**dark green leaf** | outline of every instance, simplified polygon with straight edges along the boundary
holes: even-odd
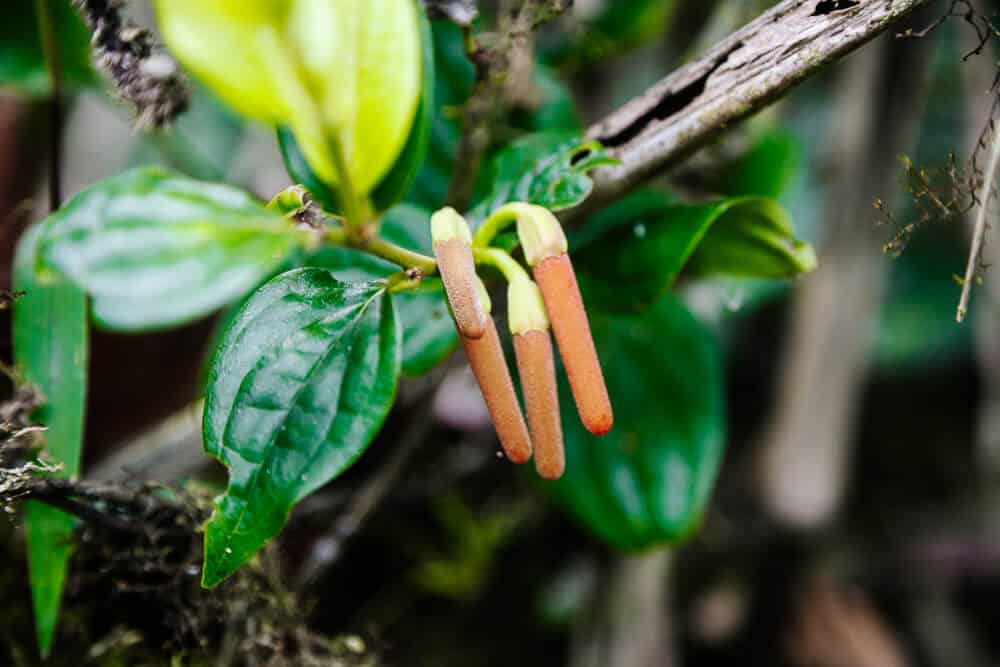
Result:
[[[522,109],[515,109],[512,113],[512,120],[516,126],[529,132],[559,131],[580,133],[584,129],[571,91],[566,82],[559,78],[553,70],[537,63],[534,70],[534,83],[539,93],[540,103],[537,108],[529,112]]]
[[[693,275],[729,275],[753,277],[790,277],[815,267],[815,257],[811,246],[795,239],[786,213],[775,201],[762,198],[735,198],[707,204],[692,205],[676,203],[656,192],[640,191],[593,215],[588,222],[570,235],[570,246],[582,285],[593,305],[611,311],[634,311],[650,306],[668,290],[683,268]]]
[[[545,132],[526,136],[513,143],[494,158],[489,171],[489,191],[469,215],[471,221],[480,222],[493,211],[508,202],[519,201],[537,204],[556,211],[577,205],[591,193],[593,183],[587,172],[597,167],[616,163],[598,142],[583,142],[577,133]]]
[[[435,103],[431,128],[431,139],[425,161],[416,175],[415,185],[407,200],[432,209],[440,207],[444,202],[454,169],[454,163],[461,134],[462,108],[472,91],[475,77],[474,67],[466,55],[461,28],[450,22],[438,20],[432,23],[433,41],[436,77],[434,96]]]
[[[286,169],[289,175],[295,182],[304,186],[325,211],[332,213],[341,213],[342,209],[336,189],[322,181],[309,165],[290,128],[286,127],[278,127],[277,132],[278,143]]]
[[[418,290],[394,293],[394,301],[403,330],[403,351],[402,372],[409,376],[423,375],[443,360],[458,345],[458,336],[448,311],[447,302],[440,279],[427,277]],[[354,250],[327,246],[305,260],[308,265],[331,269],[340,280],[361,281],[384,278],[399,269],[393,264]],[[386,213],[382,223],[381,234],[385,239],[407,248],[427,254],[432,253],[429,225],[430,213],[422,208],[404,204],[395,207]]]
[[[92,296],[95,319],[105,327],[121,330],[145,330],[179,324],[207,314],[246,293],[306,239],[304,233],[242,191],[227,186],[189,180],[154,167],[136,169],[101,182],[76,196],[47,221],[39,249],[42,262],[67,276]]]
[[[431,132],[431,140],[426,159],[417,175],[415,185],[407,200],[435,210],[443,205],[455,170],[455,159],[461,135],[462,112],[475,84],[475,70],[465,52],[464,40],[461,28],[447,21],[433,21],[435,67],[437,75],[435,85],[435,107]],[[540,103],[535,111],[513,110],[510,121],[515,128],[531,132],[554,130],[579,130],[580,122],[568,86],[551,71],[543,66],[537,66],[534,73],[534,80],[540,94]],[[488,173],[480,173],[480,181],[485,181]]]
[[[385,211],[405,197],[412,186],[426,155],[434,116],[435,68],[433,35],[422,4],[417,2],[423,47],[422,72],[423,78],[421,96],[407,141],[392,167],[370,194],[377,211]],[[304,186],[326,211],[333,213],[341,212],[338,193],[335,186],[325,183],[316,175],[308,164],[295,137],[288,128],[282,127],[277,132],[279,146],[288,172],[292,179]]]
[[[348,284],[338,281],[328,270],[310,268],[293,270],[276,278],[254,293],[226,331],[211,370],[205,408],[204,427],[205,449],[229,468],[229,486],[206,527],[203,586],[215,586],[248,560],[263,544],[279,532],[294,504],[347,469],[365,449],[381,426],[393,402],[400,370],[401,340],[392,301],[383,283]]]
[[[78,473],[82,446],[85,403],[88,345],[85,296],[78,288],[53,275],[44,280],[36,274],[36,245],[43,227],[35,225],[25,233],[17,247],[14,270],[14,287],[25,294],[13,304],[13,335],[14,359],[26,382],[41,392],[44,404],[35,417],[48,428],[45,433],[45,451],[49,458],[63,466],[59,476],[72,477]],[[26,507],[25,530],[28,546],[29,574],[39,647],[43,656],[48,654],[57,620],[70,551],[70,539],[74,523],[72,517],[48,506],[30,501]]]
[[[0,14],[0,88],[8,86],[19,92],[31,95],[48,95],[50,88],[49,77],[43,54],[34,0],[14,0],[6,3]],[[62,82],[70,87],[79,87],[93,84],[96,79],[90,63],[90,34],[81,17],[70,5],[69,0],[56,0],[50,3],[53,10],[53,19],[62,70]]]
[[[784,209],[775,200],[763,198],[736,198],[716,203],[712,206],[717,224],[713,224],[689,261],[688,270],[696,276],[725,275],[764,278],[788,278],[814,269],[817,262],[812,246],[795,238],[790,219]]]
[[[568,30],[552,36],[542,45],[543,56],[546,62],[579,67],[625,53],[662,36],[670,24],[674,11],[679,3],[674,0],[613,0],[597,6],[598,12],[591,11],[581,16],[580,29],[572,33]]]
[[[782,195],[799,166],[801,153],[801,147],[795,135],[788,131],[776,128],[767,130],[757,137],[750,150],[726,172],[720,193],[730,197],[753,196],[776,198]]]
[[[560,381],[560,401],[566,441],[566,474],[557,482],[543,482],[573,517],[600,538],[621,549],[640,549],[685,538],[698,526],[710,496],[722,457],[724,441],[723,375],[719,347],[711,332],[701,325],[680,302],[669,296],[641,316],[592,316],[593,331],[615,413],[615,424],[609,433],[601,438],[588,433],[581,424],[565,381]]]

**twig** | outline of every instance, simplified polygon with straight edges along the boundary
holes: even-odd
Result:
[[[957,310],[956,319],[960,324],[963,320],[966,314],[971,292],[971,288],[976,276],[980,263],[983,243],[988,226],[986,221],[989,201],[1000,164],[1000,131],[994,131],[991,152],[987,168],[984,174],[980,199],[980,207],[978,211],[972,239],[971,248],[962,287],[960,299]]]
[[[107,72],[123,98],[134,105],[139,126],[143,128],[160,128],[170,124],[176,116],[187,109],[190,101],[190,92],[178,66],[169,55],[155,50],[155,41],[151,32],[124,19],[119,10],[120,0],[73,0],[85,17],[93,33],[92,43],[97,56],[97,64]]]
[[[61,204],[62,105],[61,96],[62,65],[52,17],[50,0],[35,0],[35,8],[44,57],[50,84],[50,97],[48,105],[49,119],[48,156],[49,192],[49,212],[55,212]]]
[[[671,75],[588,130],[587,138],[600,140],[622,164],[595,170],[595,191],[583,206],[567,214],[569,218],[605,203],[681,161],[727,128],[772,103],[790,89],[824,67],[851,52],[931,0],[903,0],[836,4],[797,0],[785,0]]]
[[[499,11],[499,31],[491,48],[474,47],[468,55],[476,67],[476,86],[465,107],[463,130],[456,157],[457,168],[450,184],[446,200],[448,204],[463,211],[470,202],[482,159],[492,140],[493,128],[509,104],[523,104],[532,99],[533,30],[540,25],[550,20],[567,9],[570,3],[566,0],[512,0]]]

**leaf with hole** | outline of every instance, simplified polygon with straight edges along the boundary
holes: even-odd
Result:
[[[28,229],[17,246],[13,277],[14,289],[24,293],[13,305],[13,336],[14,360],[26,383],[41,392],[43,404],[34,418],[46,427],[44,442],[46,458],[62,466],[59,476],[74,477],[78,473],[82,448],[87,376],[88,336],[86,317],[86,297],[81,290],[57,276],[40,276],[36,271],[36,248],[43,227],[37,225]],[[73,517],[46,505],[30,501],[26,506],[24,522],[28,550],[29,576],[38,642],[43,657],[49,653],[57,621],[71,547],[70,540],[74,524]]]
[[[481,222],[493,211],[510,202],[517,201],[532,203],[556,211],[572,207],[582,202],[593,190],[593,182],[587,172],[600,166],[617,164],[597,141],[583,142],[577,133],[555,131],[528,135],[514,142],[493,159],[488,174],[489,189],[469,215],[470,221]]]
[[[765,278],[788,278],[812,270],[817,262],[812,246],[795,238],[787,212],[774,200],[756,197],[741,197],[703,204],[681,204],[655,191],[640,191],[615,203],[589,218],[585,224],[569,233],[570,249],[589,305],[611,311],[636,311],[650,306],[668,290],[683,270],[694,276],[726,275]]]
[[[615,409],[615,427],[601,438],[587,432],[575,415],[574,404],[565,379],[560,380],[560,395],[565,433],[566,471],[561,480],[541,483],[554,494],[556,501],[593,534],[619,549],[635,550],[680,540],[691,534],[702,518],[721,464],[724,441],[723,373],[720,349],[714,337],[678,300],[667,296],[642,315],[614,316],[594,314],[591,319],[598,352],[604,363],[605,380]]]
[[[229,467],[229,485],[206,527],[203,585],[210,588],[229,576],[281,530],[294,503],[339,475],[359,457],[379,430],[393,402],[400,370],[401,338],[393,302],[383,283],[346,283],[337,280],[329,270],[305,267],[282,274],[253,294],[225,332],[210,371],[203,426],[206,451]]]
[[[47,221],[38,247],[42,264],[66,276],[92,296],[95,321],[107,328],[126,331],[156,329],[181,324],[206,315],[242,296],[306,241],[306,235],[243,191],[228,186],[189,180],[153,166],[133,170],[99,183],[75,196]]]

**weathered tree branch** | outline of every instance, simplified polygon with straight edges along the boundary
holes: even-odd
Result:
[[[865,43],[931,0],[785,0],[712,48],[708,52],[661,80],[645,93],[614,112],[588,130],[587,138],[600,140],[622,164],[595,170],[595,191],[586,204],[587,209],[612,199],[677,163],[713,139],[727,127],[755,113],[828,64],[832,63]]]

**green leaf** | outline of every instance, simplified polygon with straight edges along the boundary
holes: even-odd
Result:
[[[440,278],[425,278],[419,290],[394,293],[393,298],[402,325],[403,339],[402,372],[408,376],[419,376],[428,372],[450,354],[458,344],[458,336],[448,310],[447,301]],[[306,259],[307,265],[331,269],[338,279],[348,281],[363,281],[383,278],[399,270],[395,265],[367,254],[345,248],[325,247]],[[404,203],[386,212],[382,222],[381,235],[387,240],[412,250],[428,254],[433,252],[429,229],[430,211]]]
[[[431,138],[426,157],[416,176],[414,187],[407,200],[434,210],[444,203],[455,166],[455,159],[461,135],[462,110],[473,89],[475,78],[474,67],[466,55],[462,31],[460,27],[448,21],[437,20],[431,23],[432,27],[435,69],[436,73]]]
[[[50,88],[49,76],[42,49],[38,20],[34,0],[17,0],[6,3],[0,14],[0,88],[8,86],[21,93],[41,96],[49,94]],[[94,84],[96,80],[90,58],[90,33],[82,18],[71,6],[69,0],[53,0],[50,4],[53,11],[53,21],[62,69],[61,81],[71,89]]]
[[[422,74],[421,93],[416,113],[406,143],[392,167],[370,194],[377,211],[385,211],[404,198],[413,185],[417,173],[425,159],[431,134],[434,104],[435,70],[433,35],[422,6],[418,11],[422,46]],[[279,147],[287,170],[292,179],[306,188],[324,210],[333,213],[342,212],[337,188],[321,179],[310,166],[290,127],[278,127],[277,134]]]
[[[407,142],[421,95],[419,12],[415,0],[341,0],[332,3],[307,0],[250,3],[239,0],[160,0],[154,3],[163,37],[177,58],[230,106],[264,123],[291,126],[313,170],[327,183],[338,182],[334,144],[343,152],[343,165],[357,194],[367,196],[388,172]]]
[[[538,90],[540,102],[536,109],[529,112],[523,109],[513,109],[512,120],[516,126],[529,132],[561,131],[566,132],[573,131],[580,133],[583,129],[582,122],[569,86],[564,80],[558,77],[555,71],[541,64],[536,64],[533,71],[534,83]]]
[[[695,276],[725,275],[764,278],[787,278],[813,270],[817,263],[816,255],[811,245],[795,238],[790,218],[778,202],[764,198],[736,198],[715,204],[716,221],[722,223],[713,225],[689,261],[688,270]]]
[[[301,184],[327,213],[341,214],[343,210],[338,194],[335,188],[328,184],[315,173],[309,165],[291,129],[286,126],[279,126],[276,131],[279,149],[288,174],[295,183]]]
[[[394,400],[400,368],[401,339],[393,303],[383,283],[344,284],[324,269],[304,268],[282,274],[253,294],[226,332],[211,369],[204,416],[205,450],[229,467],[229,486],[206,527],[203,586],[213,587],[234,572],[282,528],[293,505],[349,467],[365,449],[380,428]]]
[[[242,191],[227,186],[189,180],[156,167],[139,168],[101,182],[77,195],[49,219],[39,243],[40,261],[69,277],[92,296],[95,320],[108,328],[130,331],[167,327],[196,319],[245,294],[306,239],[304,233]]]
[[[604,363],[605,378],[615,413],[615,426],[602,438],[588,433],[581,424],[565,380],[560,380],[560,401],[566,448],[566,474],[556,482],[542,482],[577,521],[603,540],[620,549],[640,549],[685,538],[697,527],[710,497],[723,454],[725,422],[721,354],[715,337],[678,300],[668,296],[641,316],[595,316],[591,318],[597,350]]]
[[[783,194],[798,169],[801,159],[802,147],[794,134],[780,128],[769,128],[759,135],[747,153],[727,170],[722,184],[721,193],[729,197],[754,196],[777,198]]]
[[[405,197],[413,186],[417,173],[426,157],[433,119],[435,80],[435,69],[433,35],[423,4],[418,2],[418,13],[422,50],[422,77],[421,94],[413,124],[405,146],[391,169],[372,192],[372,199],[377,211],[386,211]]]
[[[580,12],[578,29],[574,31],[562,31],[541,43],[542,56],[546,63],[579,69],[591,63],[610,59],[629,52],[662,36],[671,24],[675,10],[681,4],[674,0],[615,0],[596,4],[588,11]]]
[[[773,199],[746,197],[694,205],[672,202],[667,196],[651,191],[640,191],[619,201],[594,215],[580,229],[571,231],[570,246],[580,280],[596,307],[612,311],[636,311],[650,306],[669,289],[683,269],[696,276],[721,275],[776,278],[793,276],[814,269],[816,261],[812,247],[795,238],[787,214]]]
[[[489,171],[489,191],[469,215],[470,219],[479,222],[495,210],[508,202],[519,201],[541,205],[553,211],[569,208],[582,202],[593,190],[593,182],[587,173],[598,166],[617,164],[597,141],[583,142],[578,133],[556,132],[544,132],[526,136],[513,143],[494,158]]]
[[[54,276],[45,281],[36,274],[36,248],[42,228],[39,224],[29,229],[18,244],[14,269],[14,288],[25,294],[15,302],[13,309],[13,337],[14,359],[26,382],[41,391],[44,403],[35,418],[46,427],[45,444],[47,456],[63,466],[59,476],[72,477],[78,473],[83,439],[88,345],[85,295],[73,285]],[[25,510],[25,524],[28,549],[29,575],[39,648],[43,657],[49,654],[57,620],[70,551],[70,539],[74,525],[72,517],[46,505],[29,501]]]

